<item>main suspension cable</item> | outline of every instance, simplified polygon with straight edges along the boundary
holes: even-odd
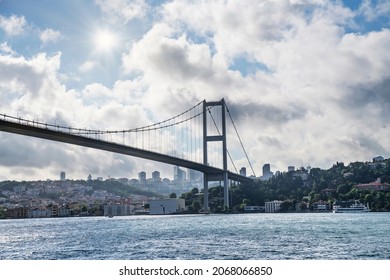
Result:
[[[252,165],[250,161],[247,153],[240,136],[234,122],[229,110],[226,104],[225,103],[226,109],[227,111],[230,119],[232,123],[239,140],[239,141],[244,152],[248,162],[252,171],[254,176],[256,177],[256,175]]]

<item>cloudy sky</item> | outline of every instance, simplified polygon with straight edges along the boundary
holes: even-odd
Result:
[[[170,1],[136,0],[57,1],[41,0],[0,0],[0,113],[24,117],[47,122],[59,122],[78,127],[109,129],[132,128],[166,119],[179,113],[203,100],[215,101],[225,97],[258,177],[264,163],[270,163],[273,171],[285,171],[288,165],[328,168],[338,160],[346,163],[371,160],[376,155],[390,157],[390,2],[386,0],[258,0],[236,1],[223,0],[207,1],[174,0]],[[58,179],[60,171],[66,171],[68,178],[86,178],[89,173],[93,176],[136,177],[138,172],[160,170],[163,177],[172,177],[172,167],[151,162],[95,150],[0,132],[0,180]],[[237,153],[236,165],[249,167],[244,156]],[[228,147],[234,150],[238,143],[233,136],[229,137]]]

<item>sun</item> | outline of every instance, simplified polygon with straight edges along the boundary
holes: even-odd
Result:
[[[100,29],[95,32],[94,36],[93,41],[95,48],[98,52],[107,53],[112,51],[118,46],[119,42],[118,35],[111,31],[107,29]]]

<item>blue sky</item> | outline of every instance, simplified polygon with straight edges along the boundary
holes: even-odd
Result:
[[[385,0],[337,1],[314,0],[265,1],[200,1],[98,0],[94,1],[0,0],[0,113],[15,114],[22,111],[25,116],[38,116],[46,120],[60,119],[66,122],[102,128],[127,128],[168,118],[204,99],[213,100],[226,99],[232,108],[258,173],[264,163],[271,163],[271,169],[284,171],[288,165],[309,165],[327,168],[337,161],[369,160],[378,154],[390,157],[387,123],[390,105],[389,88],[390,2]],[[26,171],[33,178],[56,178],[60,170],[67,170],[76,178],[83,178],[90,173],[97,176],[135,176],[141,169],[151,173],[155,168],[165,170],[167,177],[171,176],[171,168],[110,154],[110,160],[99,166],[90,163],[98,160],[102,153],[70,147],[56,158],[50,151],[58,150],[56,144],[33,140],[29,144],[23,139],[0,132],[0,179],[22,179]],[[22,148],[28,151],[39,142],[42,149],[32,155],[40,164],[17,162],[13,160]],[[121,112],[123,119],[118,121],[112,112]],[[247,165],[243,156],[236,165]],[[239,146],[231,136],[231,146]]]

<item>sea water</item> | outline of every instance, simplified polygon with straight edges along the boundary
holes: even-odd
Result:
[[[0,259],[5,260],[45,260],[52,259],[61,260],[65,259],[76,260],[104,260],[108,259],[119,260],[141,260],[145,259],[154,260],[174,259],[187,260],[205,260],[209,259],[226,260],[252,260],[256,259],[273,260],[282,260],[293,259],[298,260],[315,259],[320,260],[343,259],[351,260],[390,259],[390,213],[335,214],[331,213],[274,214],[260,213],[259,214],[181,215],[157,216],[88,217],[0,220]]]

